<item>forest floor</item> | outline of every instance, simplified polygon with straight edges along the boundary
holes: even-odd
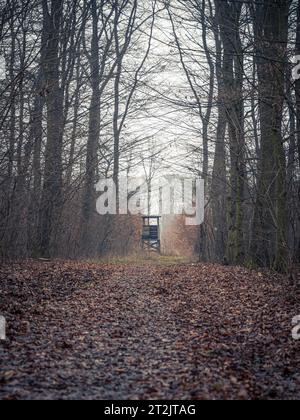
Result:
[[[0,314],[7,319],[7,340],[0,342],[0,399],[181,399],[300,399],[300,342],[292,339],[292,318],[300,314],[300,290],[287,278],[270,273],[208,264],[154,264],[150,262],[136,265],[120,264],[28,261],[18,264],[0,266]]]

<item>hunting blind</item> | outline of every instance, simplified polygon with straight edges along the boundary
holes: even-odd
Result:
[[[142,244],[143,249],[152,252],[150,251],[161,253],[160,227],[160,222],[161,216],[143,216],[143,221]]]

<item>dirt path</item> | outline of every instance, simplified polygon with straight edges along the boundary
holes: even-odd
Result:
[[[167,267],[144,266],[138,267],[92,265],[69,263],[30,263],[0,268],[0,315],[6,316],[8,323],[8,340],[0,345],[0,399],[195,399],[300,398],[300,343],[291,338],[291,319],[300,313],[300,294],[286,279],[240,269],[226,268],[213,265],[202,265]]]

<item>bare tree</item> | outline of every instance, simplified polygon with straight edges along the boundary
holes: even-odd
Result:
[[[273,266],[280,270],[287,270],[287,221],[286,198],[286,159],[283,145],[282,128],[284,93],[287,45],[288,23],[290,1],[280,1],[275,4],[270,1],[266,0],[260,4],[253,4],[253,17],[254,23],[257,61],[259,102],[261,133],[261,160],[253,231],[252,245],[251,249],[253,258],[256,263],[269,266]]]

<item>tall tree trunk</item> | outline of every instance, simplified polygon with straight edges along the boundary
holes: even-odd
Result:
[[[11,89],[10,118],[9,141],[8,164],[8,180],[9,188],[8,192],[10,192],[10,188],[13,178],[13,174],[15,153],[16,131],[16,103],[17,99],[15,75],[16,47],[16,35],[13,27],[14,15],[12,15],[11,30],[11,54],[9,67],[10,85]]]
[[[226,168],[226,159],[225,138],[227,125],[226,110],[224,104],[225,91],[224,80],[224,69],[226,66],[226,61],[223,62],[222,51],[222,43],[220,37],[220,33],[218,24],[219,16],[215,15],[216,23],[214,30],[216,49],[216,72],[218,87],[218,115],[215,154],[213,168],[211,192],[212,212],[212,218],[214,233],[214,254],[213,258],[217,261],[222,262],[227,258],[225,254],[227,239],[227,224],[226,199],[227,191]]]
[[[297,128],[297,139],[298,157],[299,169],[300,167],[300,79],[299,79],[295,81],[296,104]],[[297,11],[297,21],[296,38],[295,56],[300,56],[300,0],[298,0]]]
[[[122,72],[122,60],[123,58],[120,50],[119,35],[119,31],[118,27],[119,23],[119,10],[118,1],[115,1],[114,8],[115,6],[115,19],[114,24],[115,44],[116,58],[117,62],[116,69],[116,73],[114,85],[114,108],[113,123],[114,145],[114,158],[113,179],[116,187],[117,201],[117,211],[119,211],[119,183],[120,161],[120,130],[119,126],[120,108],[120,83]]]
[[[68,163],[66,173],[66,186],[67,188],[71,187],[72,181],[72,177],[74,165],[75,151],[76,141],[77,137],[78,119],[80,107],[80,90],[82,86],[80,67],[81,63],[80,56],[79,56],[76,64],[77,68],[76,73],[76,87],[74,95],[73,116],[72,128],[71,133],[71,138],[70,151],[68,159]]]
[[[261,132],[261,146],[260,167],[257,196],[255,210],[251,251],[254,262],[260,265],[271,266],[283,272],[287,269],[287,223],[286,194],[286,162],[282,134],[283,102],[284,102],[285,64],[287,44],[289,1],[283,0],[276,2],[269,0],[265,0],[260,4],[256,4],[254,13],[255,38],[258,74],[259,105]]]
[[[45,98],[41,95],[42,87],[42,72],[40,72],[35,85],[36,93],[33,109],[30,118],[29,149],[27,153],[29,155],[33,154],[32,165],[32,170],[33,184],[31,192],[29,214],[29,222],[28,227],[29,231],[28,236],[30,243],[30,250],[33,255],[39,255],[39,234],[38,230],[39,220],[39,214],[41,199],[42,180],[41,157],[43,134],[43,111],[45,103]]]
[[[47,43],[41,47],[44,49],[42,61],[45,83],[44,93],[46,97],[47,115],[47,138],[45,154],[45,161],[44,180],[41,205],[40,236],[40,250],[42,255],[47,257],[51,255],[54,249],[55,244],[53,244],[56,224],[59,219],[61,206],[62,178],[62,153],[63,131],[63,91],[60,85],[59,66],[59,45],[61,25],[63,9],[63,0],[43,0],[43,29]]]
[[[100,84],[100,63],[99,50],[98,17],[98,8],[96,0],[91,0],[91,8],[93,24],[91,46],[91,54],[90,61],[92,94],[89,112],[89,130],[87,146],[86,167],[85,182],[83,196],[83,201],[82,214],[83,218],[82,235],[82,251],[88,253],[90,240],[90,224],[92,219],[94,204],[94,188],[96,181],[96,173],[98,161],[97,154],[100,136],[100,115],[101,107],[100,103],[101,99]]]
[[[216,8],[220,29],[220,33],[223,46],[223,76],[224,90],[223,105],[226,110],[226,117],[228,125],[228,130],[230,146],[230,188],[228,198],[228,220],[229,224],[228,228],[227,261],[233,264],[243,263],[245,254],[243,235],[243,216],[245,181],[245,172],[244,149],[245,145],[244,134],[244,112],[243,89],[243,54],[240,33],[240,20],[242,7],[241,3],[230,2],[225,4],[223,1],[216,0]]]
[[[300,169],[300,79],[295,81],[296,106],[296,136],[297,142],[298,160],[298,164]],[[300,57],[300,0],[298,0],[297,9],[297,19],[296,40],[295,55]],[[300,261],[300,239],[298,233],[298,246],[296,260]],[[298,186],[298,202],[300,202],[300,186]],[[300,225],[300,220],[298,220],[298,225]],[[299,209],[298,212],[299,215]]]
[[[287,177],[288,206],[288,217],[289,223],[288,242],[293,254],[293,260],[297,249],[299,235],[297,227],[299,224],[299,215],[297,218],[297,203],[296,199],[297,193],[297,188],[294,181],[297,173],[296,144],[296,124],[295,111],[292,90],[292,73],[290,68],[286,75],[286,97],[289,114],[290,130],[289,137],[288,154]]]
[[[203,169],[202,171],[205,182],[205,189],[208,185],[209,167],[209,128],[213,106],[214,91],[215,79],[215,67],[209,47],[208,42],[206,17],[206,11],[205,0],[202,0],[201,11],[200,11],[202,23],[202,39],[203,47],[208,64],[209,68],[209,89],[208,94],[207,109],[205,113],[202,117],[203,131]]]

